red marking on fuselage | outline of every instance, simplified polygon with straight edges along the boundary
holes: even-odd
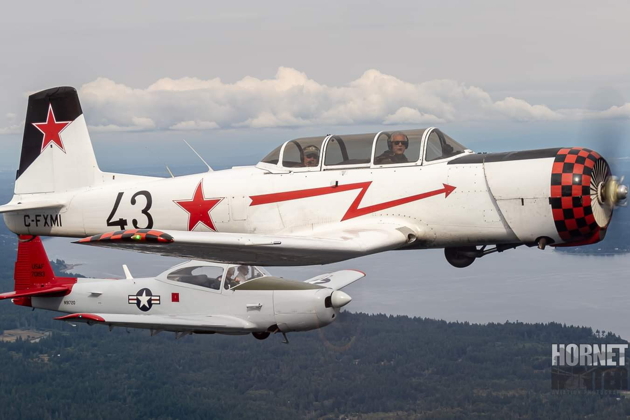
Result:
[[[445,199],[457,188],[443,183],[443,188],[419,194],[364,207],[358,208],[372,182],[367,182],[302,190],[289,191],[285,192],[260,195],[250,197],[252,201],[250,206],[262,205],[267,204],[325,195],[359,189],[361,190],[342,218],[343,221],[408,203],[441,194],[445,194]]]
[[[208,228],[213,231],[217,230],[211,215],[211,212],[224,198],[214,198],[206,199],[203,193],[203,178],[196,188],[192,199],[178,200],[173,200],[176,204],[188,213],[188,230],[193,231],[199,224],[204,225]]]
[[[588,245],[594,244],[599,242],[603,240],[605,233],[605,229],[597,227],[591,236],[585,239],[571,242],[560,243],[556,244],[550,244],[550,246],[559,247],[572,247]]]

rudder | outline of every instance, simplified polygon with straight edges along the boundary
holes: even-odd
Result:
[[[18,245],[17,260],[15,264],[14,276],[15,284],[15,291],[21,291],[40,288],[44,287],[55,280],[54,272],[48,258],[40,237],[29,235],[20,235]]]

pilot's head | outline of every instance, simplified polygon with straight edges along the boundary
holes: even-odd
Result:
[[[308,145],[303,150],[303,162],[304,166],[309,167],[314,167],[319,165],[320,150],[317,146],[313,145]]]
[[[248,274],[249,270],[248,266],[242,265],[237,268],[237,269],[239,273],[244,275]]]
[[[408,137],[404,133],[400,132],[394,132],[390,137],[388,144],[390,150],[396,155],[403,155],[408,147],[409,143]]]

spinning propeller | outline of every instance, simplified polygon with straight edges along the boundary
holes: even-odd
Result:
[[[600,139],[598,148],[604,158],[598,160],[593,169],[590,186],[591,204],[596,221],[601,226],[607,226],[611,219],[613,211],[616,207],[627,206],[628,186],[624,184],[624,176],[613,175],[618,172],[613,162],[624,152],[623,148],[625,135],[625,121],[614,120],[598,121],[591,121],[587,130],[588,137]],[[624,105],[625,101],[620,92],[612,88],[604,88],[599,90],[589,99],[588,108],[593,110],[606,111]],[[609,162],[603,159],[608,158]]]

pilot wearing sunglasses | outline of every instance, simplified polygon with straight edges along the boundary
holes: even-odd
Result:
[[[380,165],[402,163],[406,163],[409,161],[405,155],[405,152],[409,145],[408,137],[403,132],[394,132],[387,141],[388,149],[380,155],[375,158],[375,164]]]

